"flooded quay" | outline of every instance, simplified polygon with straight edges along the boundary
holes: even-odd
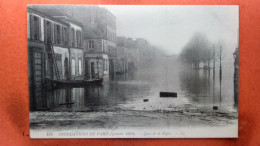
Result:
[[[104,82],[100,85],[96,85],[80,87],[72,87],[60,88],[52,90],[47,90],[30,100],[30,127],[35,130],[39,129],[58,129],[62,130],[77,129],[97,129],[110,128],[115,129],[126,128],[169,127],[190,126],[194,127],[205,126],[211,126],[218,127],[226,125],[236,125],[238,117],[237,112],[237,101],[234,97],[232,74],[233,69],[225,70],[222,81],[219,80],[218,74],[212,71],[187,69],[179,65],[177,67],[172,65],[171,61],[165,60],[166,65],[162,66],[158,65],[153,69],[118,75],[104,77]],[[159,91],[177,92],[177,98],[160,98]],[[143,99],[148,99],[148,102],[144,102]],[[217,109],[212,108],[217,106]]]

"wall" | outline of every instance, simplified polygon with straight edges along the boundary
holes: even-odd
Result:
[[[75,48],[70,48],[70,54],[71,58],[70,56],[71,67],[71,79],[79,79],[84,76],[84,65],[83,61],[84,63],[83,54],[83,50]],[[75,65],[73,64],[72,63],[73,56],[74,56],[75,61]],[[73,72],[72,70],[75,69],[75,75],[72,74]],[[71,54],[75,54],[73,55]],[[80,62],[81,60],[81,64]],[[79,65],[80,64],[82,65]]]
[[[84,39],[83,42],[83,47],[85,51],[90,52],[96,52],[94,53],[100,52],[104,52],[105,54],[106,50],[103,49],[103,46],[102,39]],[[94,43],[94,48],[90,48],[89,45],[89,41],[93,41]]]

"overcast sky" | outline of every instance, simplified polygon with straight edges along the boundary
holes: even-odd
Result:
[[[151,44],[161,47],[168,54],[177,54],[181,51],[182,47],[186,44],[195,32],[200,32],[205,33],[211,42],[216,42],[221,39],[225,41],[226,47],[229,51],[227,52],[232,52],[237,45],[238,14],[238,6],[135,6],[131,5],[125,6],[112,6],[100,6],[106,8],[116,16],[117,21],[117,36],[123,36],[135,38],[144,38],[148,40]]]

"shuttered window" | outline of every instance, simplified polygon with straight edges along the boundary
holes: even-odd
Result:
[[[72,43],[71,46],[75,47],[75,31],[72,27],[72,32],[71,33],[72,37],[71,41],[72,39]]]
[[[54,23],[51,23],[51,39],[53,44],[55,42],[54,35],[54,29],[55,31],[54,26],[55,26]]]
[[[73,53],[71,53],[71,71],[72,75],[76,75],[76,67],[75,54]]]
[[[57,33],[57,44],[61,44],[61,32],[60,25],[56,25]]]
[[[30,39],[33,39],[33,31],[34,33],[33,28],[33,16],[31,14],[29,18],[30,20],[29,19],[30,23]]]
[[[57,25],[55,23],[54,25],[54,42],[56,45],[57,41],[57,28],[56,30]]]
[[[91,40],[89,42],[89,48],[94,48],[94,42],[95,41]]]
[[[45,28],[46,32],[46,41],[52,41],[52,26],[50,21],[46,21],[46,30]]]
[[[40,22],[39,17],[35,16],[31,16],[30,18],[32,20],[30,20],[32,25],[31,26],[31,39],[38,40],[40,40],[40,32],[41,34],[40,26]]]
[[[63,32],[64,38],[64,45],[68,45],[68,30],[65,26],[64,28],[64,34]]]
[[[77,47],[80,48],[81,48],[81,40],[82,42],[81,37],[81,31],[76,31],[77,43]]]
[[[65,27],[61,26],[61,45],[64,45],[64,28]]]
[[[72,29],[70,29],[69,37],[70,45],[70,46],[75,47],[75,31],[72,27]]]

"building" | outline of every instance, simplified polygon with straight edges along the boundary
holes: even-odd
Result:
[[[149,68],[151,68],[153,65],[154,64],[156,55],[161,55],[161,52],[155,47],[150,45],[148,41],[147,40],[143,38],[139,38],[135,39],[123,37],[121,36],[122,37],[117,37],[117,56],[119,60],[119,62],[124,62],[125,65],[122,64],[121,66],[127,66],[127,70],[130,71],[141,70]]]
[[[88,64],[86,64],[86,68],[88,68],[88,77],[92,77],[96,74],[98,74],[98,76],[108,75],[110,73],[114,73],[116,69],[117,62],[116,43],[116,25],[115,18],[109,11],[104,8],[103,8],[96,6],[90,6],[84,9],[83,9],[86,14],[84,17],[87,22],[85,20],[84,27],[84,42],[85,56],[86,63],[88,60]]]
[[[120,68],[123,68],[121,69],[126,71],[124,72],[131,71],[129,72],[134,71],[137,69],[137,66],[139,63],[140,58],[139,51],[136,46],[136,41],[131,38],[121,37],[117,37],[117,48],[118,56],[119,60]]]
[[[69,40],[68,42],[69,50],[70,57],[69,62],[71,70],[70,71],[70,76],[71,80],[81,80],[85,78],[85,73],[83,55],[83,29],[82,24],[74,20],[70,19],[66,16],[53,16],[56,18],[60,20],[69,24],[69,32],[68,36]]]
[[[122,73],[126,73],[129,69],[129,68],[128,64],[132,64],[130,66],[134,64],[131,62],[129,61],[131,61],[129,56],[130,56],[128,51],[130,50],[126,47],[126,38],[124,37],[117,37],[117,52],[118,64],[118,68],[117,72]],[[131,68],[130,70],[132,70]]]
[[[33,77],[36,81],[44,78],[48,78],[55,79],[60,78],[61,80],[65,80],[69,79],[69,56],[68,37],[67,37],[69,26],[67,23],[58,20],[42,13],[34,9],[28,8],[27,14],[28,20],[28,38],[29,60],[29,68],[32,69],[31,72],[36,77]],[[56,71],[54,71],[53,66],[54,61],[53,58],[55,58],[57,66]],[[48,40],[51,43],[53,48],[47,45]]]
[[[82,24],[71,17],[59,11],[56,7],[50,6],[42,6],[32,5],[27,7],[31,9],[47,16],[54,21],[44,20],[42,28],[46,28],[44,33],[46,36],[46,43],[50,42],[53,47],[54,52],[56,55],[54,63],[51,56],[51,46],[47,47],[47,52],[49,52],[48,58],[47,73],[52,74],[49,78],[57,79],[57,75],[56,75],[55,71],[59,73],[61,80],[75,80],[84,78],[84,70],[82,37],[83,32]],[[59,69],[55,69],[55,64],[57,64],[58,68]],[[54,66],[54,72],[52,67],[50,66]]]
[[[87,51],[88,57],[90,56],[89,53],[93,53],[94,56],[96,52],[100,52],[104,53],[99,57],[102,57],[103,67],[103,74],[106,75],[110,73],[112,74],[116,71],[117,67],[117,62],[116,41],[116,20],[115,16],[106,9],[101,7],[95,6],[91,6],[85,9],[87,14],[88,18],[87,18],[89,21],[85,23],[85,31],[84,35],[85,39],[85,43],[87,47],[85,48]],[[94,46],[94,49],[90,49],[91,46]],[[107,58],[105,54],[106,54],[108,55],[108,61]],[[91,44],[93,41],[93,45]],[[90,50],[91,52],[88,51]],[[102,50],[104,51],[99,51]],[[92,58],[94,57],[93,55]]]
[[[42,95],[43,85],[46,81],[46,78],[52,79],[67,80],[69,79],[69,56],[68,38],[67,34],[68,34],[69,25],[66,23],[49,16],[34,9],[28,7],[27,12],[27,27],[28,35],[27,33],[28,43],[28,53],[29,75],[29,80],[30,100],[30,106],[36,105],[40,103],[46,103],[42,100],[46,100]],[[42,105],[42,109],[46,106]]]
[[[114,15],[106,9],[98,6],[60,6],[59,9],[69,14],[78,21],[79,21],[83,24],[84,34],[83,44],[85,52],[84,58],[89,61],[86,65],[89,74],[86,76],[90,77],[98,72],[102,75],[107,75],[116,71],[117,67],[117,61],[116,38],[116,19]],[[103,70],[97,71],[96,70],[92,71],[91,68],[91,61],[93,65],[92,69],[95,69],[97,61],[92,58],[98,58],[100,65]]]
[[[101,77],[109,74],[109,66],[108,49],[106,44],[106,40],[100,39],[84,38],[83,44],[85,52],[84,56],[85,60],[85,72],[86,78],[90,78]]]

